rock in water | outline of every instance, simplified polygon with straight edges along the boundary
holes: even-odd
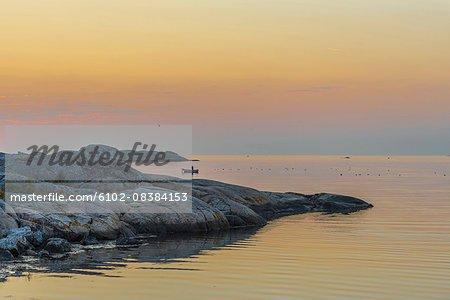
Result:
[[[70,252],[71,250],[71,245],[67,240],[59,238],[50,238],[47,242],[45,247],[43,248],[50,253],[61,253]]]
[[[361,200],[353,197],[333,194],[324,193],[320,193],[310,197],[312,202],[315,204],[317,210],[329,213],[349,213],[354,212],[359,210],[373,207],[374,206]]]
[[[99,243],[97,239],[94,236],[88,235],[84,237],[81,242],[82,245],[95,245]]]
[[[33,250],[29,249],[25,251],[25,255],[30,256],[36,256],[37,254],[38,253]]]
[[[49,257],[49,255],[50,255],[48,251],[44,250],[42,250],[38,253],[39,257]]]

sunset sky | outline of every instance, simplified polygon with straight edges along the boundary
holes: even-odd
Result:
[[[375,1],[353,0],[214,0],[210,1],[110,0],[39,0],[0,0],[0,124],[193,124],[194,154],[450,154],[450,0],[381,0]]]

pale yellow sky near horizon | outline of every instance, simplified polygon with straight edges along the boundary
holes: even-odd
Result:
[[[300,130],[320,131],[353,130],[354,125],[368,132],[381,132],[389,128],[450,128],[448,119],[450,88],[450,2],[441,0],[425,1],[349,1],[315,0],[306,1],[284,0],[146,1],[142,0],[122,1],[91,0],[87,1],[20,0],[8,1],[0,0],[0,119],[3,124],[79,122],[172,123],[191,124],[206,136],[223,133],[231,129],[251,128],[241,138],[257,135],[269,138],[285,131],[287,137]]]

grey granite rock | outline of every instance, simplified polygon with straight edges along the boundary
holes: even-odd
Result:
[[[95,245],[99,243],[97,239],[94,237],[96,236],[88,235],[82,238],[84,239],[81,240],[81,244],[86,246],[87,245]]]
[[[47,250],[41,249],[43,250],[39,251],[38,256],[41,257],[49,257],[50,255],[50,254]]]
[[[28,226],[25,227],[17,228],[10,229],[7,233],[8,236],[13,235],[27,236],[31,236],[32,235],[32,231],[30,227]]]
[[[0,239],[0,249],[7,250],[13,254],[11,255],[17,256],[21,254],[26,250],[30,248],[31,248],[31,246],[28,241],[24,235],[10,235],[2,239]]]
[[[71,245],[67,240],[59,238],[50,238],[47,242],[44,248],[44,249],[50,253],[63,253],[71,251]]]
[[[44,243],[45,239],[45,234],[41,231],[36,231],[32,233],[32,239],[31,243],[36,247],[38,247],[42,245]]]

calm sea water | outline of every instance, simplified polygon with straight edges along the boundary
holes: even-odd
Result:
[[[355,196],[374,204],[374,208],[348,215],[324,215],[316,213],[285,217],[274,221],[260,229],[207,236],[181,237],[161,241],[156,239],[138,249],[100,249],[81,254],[69,261],[50,262],[45,265],[36,265],[33,270],[25,272],[27,276],[11,277],[0,285],[0,299],[98,299],[102,297],[110,299],[186,298],[197,299],[231,298],[240,299],[322,299],[331,298],[386,299],[450,299],[450,157],[354,157],[346,159],[340,157],[288,156],[210,156],[201,158],[194,166],[200,168],[199,178],[207,178],[274,191],[293,191],[305,193],[330,192]]]

